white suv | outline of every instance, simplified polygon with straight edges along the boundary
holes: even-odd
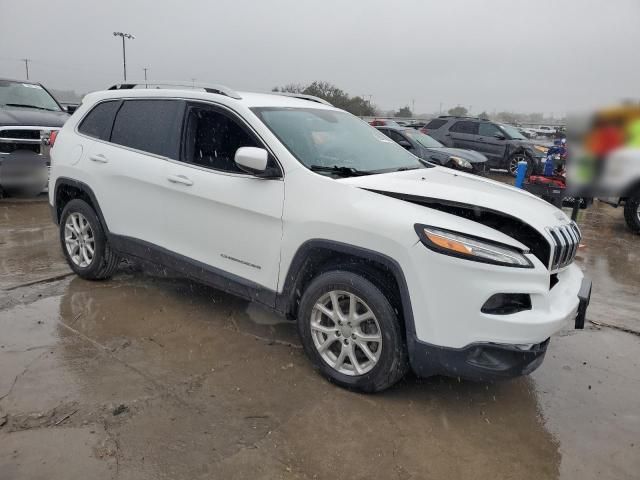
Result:
[[[60,244],[71,268],[84,279],[105,279],[113,274],[122,256],[161,265],[196,280],[271,307],[296,322],[306,353],[320,372],[339,385],[363,391],[379,391],[398,381],[410,367],[421,376],[443,374],[481,380],[531,373],[542,362],[550,337],[568,321],[583,322],[591,285],[573,261],[581,233],[562,211],[527,193],[499,183],[444,168],[428,166],[365,122],[314,97],[236,92],[225,87],[145,89],[129,84],[90,94],[57,136],[53,150],[49,194],[54,221],[60,225]]]

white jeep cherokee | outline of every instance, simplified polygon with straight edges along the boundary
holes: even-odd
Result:
[[[581,233],[562,211],[527,193],[493,181],[439,167],[426,167],[416,157],[361,120],[314,97],[240,93],[221,86],[148,89],[128,83],[89,95],[57,136],[52,153],[49,199],[55,222],[59,224],[62,249],[71,268],[84,279],[106,279],[114,273],[122,256],[161,265],[203,283],[261,303],[296,320],[306,354],[322,373],[337,384],[362,391],[379,391],[398,381],[410,367],[421,376],[443,374],[479,380],[528,374],[541,364],[551,335],[569,321],[583,322],[592,285],[573,262]]]

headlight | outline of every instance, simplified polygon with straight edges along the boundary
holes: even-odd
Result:
[[[485,263],[522,268],[533,268],[533,264],[524,255],[528,250],[524,251],[496,242],[425,225],[416,224],[415,229],[422,243],[430,249],[447,255]]]
[[[462,158],[455,156],[451,156],[450,155],[449,160],[453,162],[461,168],[468,169],[472,169],[472,166],[470,162]]]
[[[539,145],[534,145],[533,148],[538,151],[546,154],[548,150],[548,147],[546,147]]]

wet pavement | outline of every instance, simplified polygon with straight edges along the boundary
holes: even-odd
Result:
[[[592,479],[640,479],[640,334],[640,298],[640,237],[627,232],[621,211],[600,203],[580,215],[585,240],[577,261],[595,281],[586,330],[566,330],[553,337],[544,364],[531,376],[501,383],[472,383],[439,377],[423,380],[411,376],[390,390],[377,395],[360,395],[332,386],[315,373],[302,353],[293,325],[253,304],[182,279],[162,278],[127,265],[109,282],[88,282],[68,274],[45,201],[20,202],[0,200],[0,479],[66,479],[335,478],[431,479],[435,478]]]

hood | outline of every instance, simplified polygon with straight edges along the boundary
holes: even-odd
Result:
[[[457,156],[472,163],[482,163],[487,161],[486,156],[476,151],[455,148],[441,147],[436,148],[425,148],[427,153],[427,157],[431,157],[433,155],[446,160],[451,156]]]
[[[0,108],[0,128],[4,126],[30,126],[53,127],[61,127],[70,116],[65,112],[56,112],[27,108]]]
[[[525,191],[498,182],[474,175],[439,167],[367,176],[345,178],[338,181],[375,192],[387,193],[396,198],[404,197],[426,200],[425,205],[432,201],[443,203],[441,204],[484,209],[514,218],[529,225],[545,236],[545,227],[567,224],[571,222],[565,213],[543,200]]]

